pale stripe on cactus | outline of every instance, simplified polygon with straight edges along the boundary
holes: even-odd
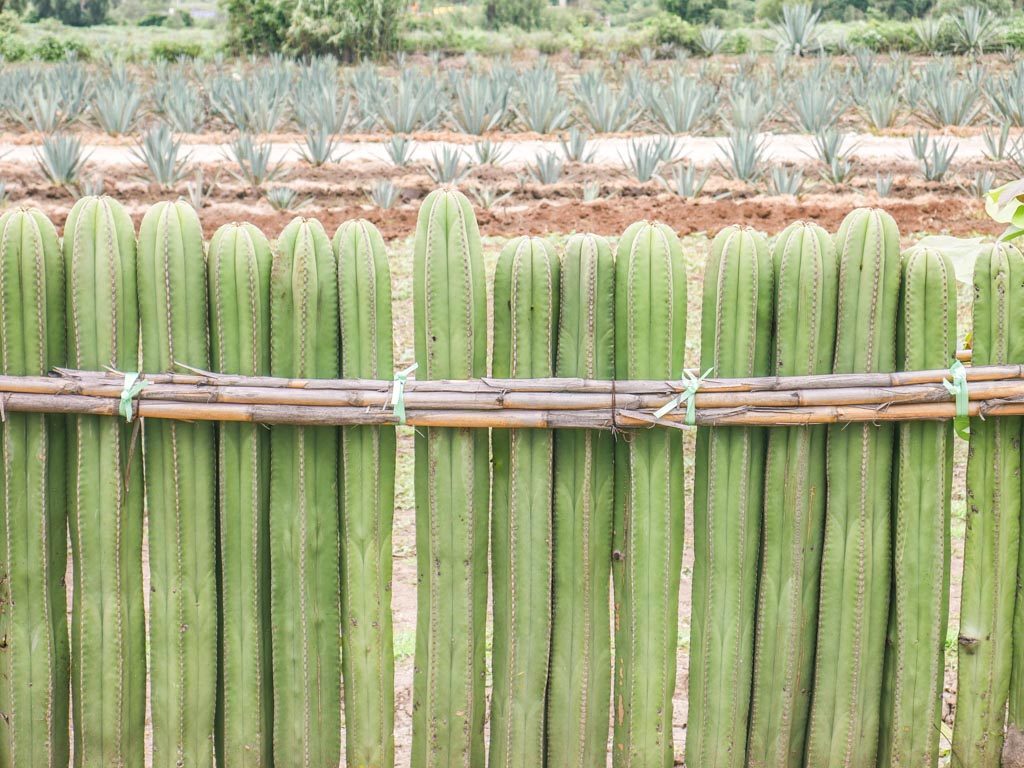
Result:
[[[142,573],[144,496],[142,451],[132,443],[133,426],[123,420],[98,416],[69,416],[69,523],[73,562],[73,600],[71,645],[75,762],[77,766],[141,765],[144,758],[146,702],[146,643]],[[65,227],[63,243],[67,294],[69,364],[79,369],[101,370],[106,366],[125,371],[138,370],[139,323],[136,266],[136,234],[131,219],[121,205],[107,198],[82,198],[72,210]]]
[[[758,593],[749,740],[747,747],[747,765],[760,768],[801,768],[803,763],[816,638],[821,550],[824,532],[827,427],[822,425],[770,430],[766,456],[761,560]],[[779,234],[773,247],[775,309],[774,376],[825,374],[831,371],[835,337],[838,278],[836,257],[831,235],[817,225],[797,222]]]
[[[223,421],[217,426],[220,600],[220,670],[218,679],[217,760],[223,768],[267,768],[271,765],[272,707],[269,595],[270,589],[269,529],[270,434],[262,425]],[[225,224],[214,235],[209,244],[208,269],[212,369],[217,372],[261,377],[270,373],[270,274],[272,257],[269,243],[260,231],[250,224]]]
[[[694,560],[686,754],[688,764],[710,768],[744,765],[754,652],[754,620],[767,433],[763,428],[728,428],[698,429],[694,503]],[[750,228],[727,227],[716,236],[704,277],[701,352],[701,372],[711,369],[716,377],[745,377],[766,375],[770,370],[774,267],[766,238]]]
[[[684,530],[682,435],[675,429],[642,430],[617,443],[615,473],[614,563],[616,630],[613,765],[627,767],[671,766],[673,762],[673,698],[676,676],[678,605]],[[674,379],[682,374],[686,325],[686,282],[680,242],[674,232],[665,224],[640,222],[628,228],[619,242],[616,261],[615,360],[617,379]]]
[[[431,428],[416,431],[416,534],[418,578],[416,651],[414,683],[412,765],[416,768],[479,766],[484,764],[485,618],[486,613],[489,479],[487,431],[478,429]],[[485,376],[487,304],[480,236],[473,211],[465,196],[449,187],[429,194],[419,212],[414,254],[414,312],[417,376],[423,379],[462,379]]]
[[[552,481],[553,433],[549,430],[493,430],[492,553],[494,632],[492,706],[491,710],[489,766],[532,768],[544,764],[544,720],[551,633]],[[559,295],[558,259],[551,245],[542,239],[521,237],[508,242],[498,260],[494,285],[494,319],[492,375],[499,378],[541,378],[553,376]]]
[[[605,768],[607,760],[611,682],[610,614],[608,597],[611,577],[612,525],[614,502],[614,437],[605,431],[568,429],[556,431],[554,440],[552,645],[547,700],[547,765],[571,768]],[[614,379],[614,332],[615,264],[608,241],[593,235],[575,235],[568,240],[561,261],[556,376]]]
[[[391,607],[392,537],[395,484],[396,437],[393,427],[345,427],[341,436],[342,486],[341,538],[343,655],[347,765],[388,768],[394,765],[394,663]],[[344,223],[334,236],[333,245],[338,264],[339,310],[342,378],[389,379],[393,373],[391,280],[387,254],[380,233],[370,222],[361,220]]]

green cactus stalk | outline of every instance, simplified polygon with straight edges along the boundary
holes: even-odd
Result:
[[[1021,418],[1015,417],[986,418],[971,418],[967,474],[967,510],[958,652],[957,707],[953,734],[952,763],[956,768],[993,768],[1000,765],[1013,653],[1013,629],[1017,583],[1021,504]],[[1024,267],[1024,256],[1016,247],[1002,242],[977,258],[974,271],[973,346],[972,366],[1024,363]]]
[[[801,768],[803,763],[816,638],[821,550],[824,533],[827,427],[821,425],[769,430],[765,464],[764,507],[749,736],[747,746],[747,765],[753,768]],[[775,303],[775,336],[772,374],[782,376],[830,373],[834,349],[838,280],[836,254],[831,236],[818,225],[797,222],[779,234],[772,251]]]
[[[694,561],[686,755],[688,765],[716,768],[744,765],[754,652],[754,622],[767,432],[759,428],[698,429],[694,503]],[[766,238],[752,229],[735,226],[722,230],[714,240],[704,279],[701,351],[701,372],[711,369],[715,377],[744,377],[766,375],[770,369],[773,295],[773,266]]]
[[[898,427],[898,454],[896,463],[893,529],[893,584],[884,672],[879,754],[880,766],[938,766],[950,570],[950,507],[953,459],[953,424],[947,422],[906,422]],[[950,258],[935,250],[915,249],[904,257],[898,336],[898,364],[902,370],[940,369],[953,361],[956,349],[956,279]]]
[[[394,665],[391,605],[392,533],[395,487],[396,429],[360,426],[341,429],[342,493],[341,538],[343,657],[347,765],[369,768],[391,768],[394,764]],[[369,222],[361,220],[344,223],[334,236],[333,247],[337,259],[342,378],[389,379],[393,374],[392,313],[390,271],[384,243],[379,231]]]
[[[554,443],[553,582],[552,646],[547,701],[546,765],[556,768],[605,768],[607,761],[611,683],[610,613],[609,605],[614,497],[614,437],[599,430],[556,430]],[[568,240],[561,262],[559,320],[555,376],[606,380],[615,378],[614,359],[615,264],[608,241],[593,235],[575,235]]]
[[[0,767],[56,768],[68,764],[69,654],[64,579],[67,557],[67,512],[65,488],[65,437],[63,416],[22,413],[6,414],[0,430],[0,511],[0,634],[3,638],[0,655]],[[46,375],[52,367],[65,364],[65,312],[62,258],[55,228],[42,212],[35,209],[19,209],[0,215],[0,371],[5,375]]]
[[[616,637],[613,764],[625,768],[669,767],[673,764],[672,701],[675,687],[679,596],[684,528],[683,464],[682,437],[677,429],[661,428],[637,431],[617,443],[615,465],[614,573]],[[683,368],[686,325],[686,282],[680,242],[674,232],[662,223],[639,222],[629,227],[619,242],[616,261],[615,364],[618,379],[677,379]]]
[[[828,488],[819,603],[819,626],[806,762],[808,768],[822,768],[874,766],[877,755],[882,671],[886,637],[891,570],[890,543],[891,481],[894,428],[890,425],[830,425],[828,444]],[[846,216],[836,237],[839,268],[837,334],[833,373],[894,371],[896,363],[896,326],[900,279],[899,233],[894,219],[879,209],[859,209]]]
[[[270,507],[274,708],[274,762],[277,767],[334,768],[341,760],[341,673],[340,540],[338,476],[338,430],[332,427],[271,427],[272,477]],[[318,220],[295,218],[278,238],[271,276],[271,369],[274,376],[301,378],[335,378],[339,375],[338,294],[337,267],[328,237]]]
[[[154,768],[201,767],[213,765],[217,667],[216,506],[215,436],[213,423],[154,420],[147,422],[144,433],[151,586],[151,698],[153,729],[153,762]],[[195,212],[185,201],[156,203],[145,215],[139,229],[138,284],[143,369],[150,373],[173,371],[179,363],[208,370],[209,360],[207,273],[201,225]]]
[[[414,682],[412,768],[479,766],[484,764],[485,613],[486,609],[489,482],[488,441],[486,429],[430,428],[416,432],[416,516],[418,571],[417,635]],[[420,379],[465,379],[486,375],[487,307],[481,243],[476,220],[467,198],[452,188],[444,188],[428,195],[420,209],[414,251],[414,303],[415,351]]]
[[[146,701],[146,644],[142,564],[144,500],[142,451],[133,441],[134,426],[119,418],[81,415],[68,418],[69,470],[67,482],[70,536],[73,562],[73,594],[71,644],[75,766],[106,768],[112,765],[140,768],[144,760]],[[124,207],[108,197],[79,199],[66,222],[63,244],[68,315],[68,362],[77,369],[137,371],[139,342],[135,228]]]
[[[219,536],[220,638],[218,704],[216,739],[218,765],[224,768],[268,768],[272,763],[272,696],[271,679],[269,521],[270,433],[262,425],[222,421],[217,428]],[[227,224],[218,229],[209,244],[208,273],[211,336],[211,363],[215,372],[261,377],[270,373],[270,276],[272,257],[269,243],[262,233],[251,224]]]
[[[494,624],[492,700],[488,765],[493,768],[517,766],[535,768],[544,764],[545,693],[547,689],[551,631],[552,489],[553,431],[498,429],[492,431],[493,471],[492,516],[492,555]],[[494,318],[492,375],[499,378],[543,378],[553,376],[559,292],[559,263],[553,248],[544,239],[522,237],[511,240],[499,256],[494,283]]]

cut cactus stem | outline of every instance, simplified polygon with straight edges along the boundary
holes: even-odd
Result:
[[[747,745],[747,765],[751,768],[802,768],[813,674],[817,624],[819,575],[824,528],[826,476],[826,429],[825,425],[769,430],[765,463],[764,500],[749,737]],[[838,278],[836,255],[831,235],[817,225],[799,222],[788,227],[777,237],[772,252],[775,304],[775,341],[771,374],[781,376],[831,373],[835,336]]]
[[[682,435],[674,429],[641,430],[616,444],[613,564],[616,638],[614,716],[612,756],[616,768],[670,767],[673,763],[673,695],[675,691],[679,596],[684,530],[684,503]],[[640,222],[628,227],[618,245],[616,264],[615,362],[618,379],[654,379],[679,377],[683,367],[686,326],[686,281],[680,241],[670,227],[660,223]]]
[[[143,533],[144,499],[142,449],[132,441],[137,423],[127,424],[124,419],[85,415],[68,417],[69,475],[67,482],[73,570],[73,594],[71,639],[74,758],[76,767],[141,766],[144,760],[146,705],[146,636],[143,587]],[[63,242],[68,314],[68,363],[78,369],[139,371],[139,330],[136,235],[131,219],[123,207],[110,198],[85,197],[76,203],[66,223]]]
[[[414,673],[412,768],[451,768],[484,765],[485,661],[489,485],[488,435],[483,429],[431,428],[417,431],[415,452],[416,536],[418,580],[416,650]],[[414,251],[414,316],[417,375],[425,379],[466,379],[487,375],[487,296],[480,235],[472,208],[465,196],[450,187],[428,194],[419,212]]]
[[[954,431],[951,422],[904,423],[898,426],[893,519],[893,583],[884,671],[879,754],[879,766],[937,766],[939,757],[945,646],[950,576],[950,514]],[[954,359],[957,336],[957,304],[955,272],[950,258],[936,250],[914,249],[904,256],[898,335],[898,366],[903,370],[940,369]]]
[[[744,766],[753,670],[755,615],[767,431],[758,427],[699,428],[694,493],[694,556],[688,720],[686,750],[687,764],[709,768],[740,767]],[[766,237],[752,229],[735,226],[722,230],[714,239],[704,279],[701,351],[701,371],[712,370],[717,377],[743,377],[768,375],[772,354],[773,264]]]
[[[215,433],[212,423],[192,423],[152,420],[144,429],[145,462],[151,582],[151,693],[154,768],[202,768],[213,765],[217,685],[216,482]],[[138,280],[142,369],[151,372],[173,372],[180,364],[209,369],[207,268],[201,227],[197,214],[186,202],[158,203],[146,212],[139,229]]]
[[[0,665],[0,767],[55,768],[69,764],[69,653],[66,596],[64,582],[67,560],[66,439],[63,416],[11,412],[5,415],[0,432],[0,458],[2,462],[0,510]],[[40,376],[66,361],[64,275],[61,251],[55,228],[41,211],[34,209],[16,209],[0,216],[0,362],[4,375]]]
[[[895,428],[890,424],[830,425],[828,441],[828,487],[819,602],[818,636],[806,762],[807,768],[874,766],[877,756],[882,673],[887,630],[892,562],[890,545],[892,468]],[[857,209],[845,218],[835,239],[840,271],[834,373],[894,371],[896,364],[896,325],[900,286],[899,232],[893,218],[879,209]]]
[[[339,431],[332,427],[271,427],[271,494],[270,498],[271,604],[274,712],[274,765],[280,768],[332,768],[341,762],[341,671],[340,538],[338,473]],[[271,273],[271,375],[299,378],[335,378],[340,374],[337,266],[330,241],[318,220],[295,218],[278,237]]]
[[[546,765],[570,768],[605,768],[607,761],[611,690],[611,628],[609,604],[614,500],[614,437],[608,432],[591,430],[557,430],[554,439],[552,642],[546,717]],[[605,380],[614,379],[614,339],[615,263],[609,242],[595,235],[575,235],[567,241],[560,268],[559,314],[555,376]]]
[[[956,768],[997,768],[1001,763],[1007,703],[1013,683],[1021,684],[1022,665],[1013,665],[1015,653],[1021,653],[1022,644],[1014,649],[1015,600],[1018,587],[1018,562],[1021,507],[1021,417],[987,419],[971,418],[966,483],[966,529],[958,648],[957,705],[953,734],[952,765]],[[973,349],[972,366],[1024,362],[1024,267],[1024,256],[1014,245],[1000,243],[978,257],[974,268]],[[1020,711],[1015,703],[1011,724],[1019,723]]]
[[[371,768],[391,768],[394,764],[394,659],[391,605],[392,539],[395,487],[396,433],[393,427],[359,427],[341,429],[341,538],[343,657],[346,751],[346,764]],[[387,379],[393,376],[392,306],[390,269],[384,242],[378,229],[365,220],[345,222],[334,236],[333,247],[337,261],[342,378]]]
[[[492,431],[493,480],[492,487],[492,561],[494,630],[489,765],[493,768],[528,768],[544,765],[545,694],[547,689],[551,634],[553,431],[498,429]],[[494,318],[492,375],[499,378],[548,378],[553,375],[559,299],[559,262],[553,248],[544,239],[522,237],[511,240],[499,255],[494,282]]]
[[[216,741],[218,765],[227,768],[269,768],[272,764],[272,697],[270,619],[269,503],[270,460],[270,433],[263,425],[223,422],[217,424],[218,507],[219,511],[220,633],[218,708]],[[214,235],[209,244],[208,266],[212,371],[257,377],[270,375],[270,276],[272,257],[269,243],[260,231],[250,224],[225,224]]]

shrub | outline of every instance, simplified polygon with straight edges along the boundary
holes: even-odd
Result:
[[[59,38],[54,35],[47,35],[39,40],[32,49],[32,56],[46,62],[58,62],[73,58],[84,61],[89,59],[90,52],[87,46],[79,40],[71,38]]]
[[[485,7],[485,20],[488,27],[495,29],[510,26],[515,26],[527,31],[535,29],[542,26],[547,0],[487,0]]]
[[[19,38],[12,34],[4,34],[0,36],[0,59],[9,62],[19,61],[28,58],[29,54],[28,46]]]
[[[646,26],[649,30],[651,42],[657,45],[676,46],[696,53],[699,48],[699,29],[678,16],[665,12],[661,12],[650,17],[646,22]]]
[[[0,14],[0,40],[4,40],[7,36],[15,34],[20,31],[21,23],[19,16],[12,11],[2,11]],[[0,8],[4,4],[0,1]]]
[[[224,7],[228,22],[228,32],[227,47],[233,52],[242,53],[269,54],[280,50],[285,46],[288,29],[294,6],[294,0],[225,0]]]
[[[195,59],[201,57],[203,50],[201,44],[195,43],[172,41],[158,41],[153,43],[150,50],[150,58],[153,60],[172,61],[176,61],[181,58]]]
[[[852,30],[847,37],[848,45],[853,48],[862,46],[876,52],[902,51],[906,52],[916,50],[920,42],[911,23],[907,22],[885,21],[886,22],[871,21]]]

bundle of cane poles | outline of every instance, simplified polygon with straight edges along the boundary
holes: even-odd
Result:
[[[688,371],[681,380],[593,380],[573,378],[434,380],[295,379],[276,377],[223,375],[182,366],[184,373],[127,375],[121,372],[56,369],[48,376],[0,376],[0,407],[5,412],[68,413],[195,421],[213,421],[303,425],[397,425],[476,428],[569,428],[602,429],[703,426],[771,426],[954,419],[959,413],[951,388],[956,370],[948,369],[880,373],[738,378],[698,378]],[[967,417],[1024,415],[1024,365],[963,367]],[[123,407],[128,395],[130,412]]]

